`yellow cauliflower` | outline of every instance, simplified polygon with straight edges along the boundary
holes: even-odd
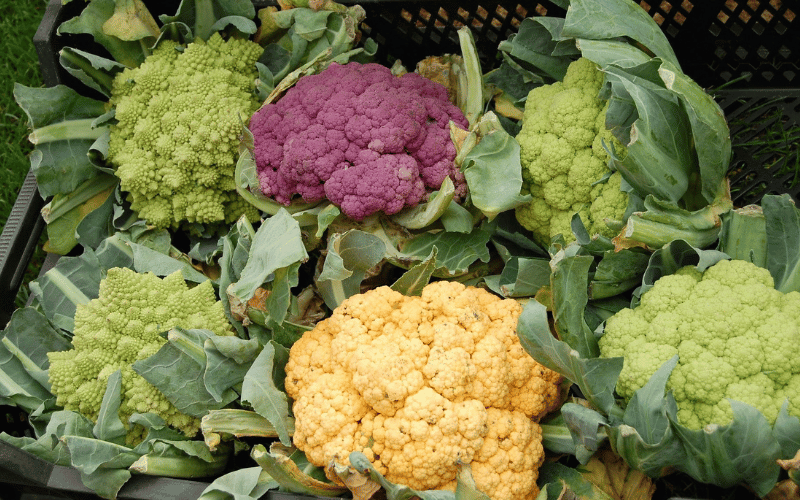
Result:
[[[521,305],[514,300],[500,298],[484,290],[442,280],[425,286],[421,296],[409,298],[384,286],[346,299],[332,314],[294,344],[286,368],[286,392],[294,400],[295,431],[293,441],[315,465],[326,466],[333,460],[347,465],[350,452],[362,451],[388,480],[417,489],[455,489],[458,462],[470,463],[477,486],[494,500],[534,499],[538,492],[536,481],[544,455],[539,419],[562,403],[562,377],[533,360],[523,349],[515,332]]]

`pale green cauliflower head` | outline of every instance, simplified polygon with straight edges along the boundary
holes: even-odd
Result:
[[[521,130],[517,137],[520,146],[523,179],[534,200],[516,209],[516,217],[525,228],[533,232],[536,241],[546,246],[554,235],[562,234],[568,242],[574,239],[569,225],[574,213],[578,213],[591,234],[613,235],[605,220],[621,221],[627,206],[627,194],[620,190],[621,178],[619,173],[611,174],[607,165],[609,157],[606,147],[613,148],[620,155],[625,148],[605,127],[607,102],[597,97],[605,77],[589,59],[582,58],[570,64],[563,81],[534,88],[528,96]]]
[[[691,266],[658,279],[652,288],[645,292],[638,307],[624,309],[607,320],[600,344],[601,357],[624,357],[624,365],[617,384],[617,393],[627,401],[645,384],[660,366],[677,354],[679,360],[668,381],[667,389],[672,390],[678,406],[678,421],[690,428],[698,429],[710,424],[727,424],[733,416],[729,400],[740,401],[755,407],[774,423],[782,403],[789,399],[788,414],[800,417],[800,399],[796,396],[800,387],[800,347],[797,342],[800,324],[800,292],[784,293],[776,291],[769,271],[742,260],[723,260],[701,273]]]
[[[235,189],[234,172],[242,127],[259,105],[254,92],[257,73],[254,65],[263,50],[260,45],[248,40],[232,38],[226,41],[217,33],[206,42],[199,39],[183,48],[173,41],[164,40],[139,67],[126,69],[114,78],[110,103],[115,106],[116,123],[111,128],[108,156],[120,181],[121,189],[128,194],[132,209],[151,224],[160,228],[181,226],[193,230],[193,224],[225,226],[245,214],[252,222],[259,219],[257,210],[239,197]]]
[[[169,425],[191,437],[199,430],[199,419],[182,413],[153,386],[133,370],[132,363],[155,354],[166,341],[160,334],[174,327],[189,329],[207,329],[218,335],[230,336],[234,333],[216,296],[210,280],[191,288],[187,287],[180,270],[162,279],[151,273],[138,273],[128,268],[111,268],[100,284],[99,297],[77,307],[72,341],[73,349],[48,353],[51,390],[57,397],[57,404],[68,410],[75,411],[93,420],[97,419],[109,376],[119,370],[121,374],[121,403],[119,413],[120,419],[128,429],[127,442],[133,445],[142,439],[144,429],[137,425],[129,426],[128,418],[135,413],[156,413]]]

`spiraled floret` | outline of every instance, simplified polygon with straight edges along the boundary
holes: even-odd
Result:
[[[196,224],[221,227],[244,214],[252,221],[258,220],[259,214],[255,208],[238,202],[233,178],[241,128],[259,104],[254,91],[257,74],[255,64],[263,49],[255,42],[233,38],[225,40],[216,32],[206,43],[199,39],[183,49],[173,41],[163,41],[139,67],[124,70],[115,77],[110,101],[115,107],[116,124],[111,127],[108,156],[120,181],[121,189],[128,193],[132,209],[151,224],[159,228],[182,227],[191,231]]]
[[[122,393],[119,416],[128,429],[127,442],[132,445],[142,438],[142,430],[128,424],[129,417],[134,413],[152,412],[160,416],[167,424],[192,437],[199,429],[199,419],[181,413],[154,387],[132,370],[133,363],[155,354],[166,341],[160,334],[174,327],[207,329],[218,335],[234,335],[209,280],[190,289],[178,271],[162,279],[151,273],[138,273],[128,268],[111,268],[100,284],[99,297],[77,307],[72,350],[48,353],[50,363],[49,376],[52,391],[57,397],[57,404],[69,410],[77,411],[93,421],[97,419],[109,376],[116,371],[121,371]]]

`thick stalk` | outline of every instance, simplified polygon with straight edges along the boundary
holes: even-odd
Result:
[[[91,126],[96,118],[87,118],[85,119],[68,120],[48,125],[34,130],[29,136],[29,141],[35,145],[42,145],[50,142],[74,140],[95,140],[101,137],[107,130],[107,126],[95,127]]]
[[[147,475],[180,478],[199,478],[216,476],[225,471],[228,460],[228,455],[223,455],[213,461],[209,462],[197,457],[188,456],[178,457],[166,457],[151,455],[143,455],[131,465],[129,469],[133,472]]]

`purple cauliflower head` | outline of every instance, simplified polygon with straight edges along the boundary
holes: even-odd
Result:
[[[469,124],[460,109],[449,101],[446,88],[415,73],[395,77],[388,68],[378,64],[349,63],[344,65],[334,63],[318,74],[303,77],[279,100],[262,108],[251,118],[250,129],[254,137],[254,153],[261,190],[268,197],[288,206],[297,194],[307,203],[327,198],[349,217],[360,220],[376,212],[391,214],[424,201],[430,192],[438,189],[448,175],[455,185],[457,200],[466,195],[467,186],[463,175],[454,163],[456,151],[449,134],[449,120],[465,129]]]

